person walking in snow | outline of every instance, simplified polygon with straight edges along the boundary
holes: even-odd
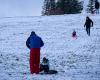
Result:
[[[75,30],[73,30],[72,35],[73,38],[77,38],[77,35]]]
[[[34,31],[32,31],[30,36],[28,38],[26,42],[26,46],[30,49],[30,70],[31,74],[36,73],[37,75],[40,71],[40,49],[44,44],[41,38],[39,36],[38,37]]]
[[[87,15],[86,19],[86,23],[85,21],[84,27],[86,27],[86,31],[89,36],[90,36],[90,28],[93,27],[93,22]]]
[[[95,7],[96,11],[95,9],[97,15],[98,13],[99,15],[99,11],[100,5],[98,1],[99,0],[96,0],[95,3]]]

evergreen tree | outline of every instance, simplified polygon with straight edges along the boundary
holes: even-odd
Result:
[[[80,2],[77,1],[79,0],[58,0],[57,7],[58,9],[59,7],[61,12],[62,10],[62,14],[71,14],[80,13],[82,11],[83,7],[82,3]]]
[[[56,0],[44,0],[44,4],[43,8],[42,15],[50,15],[63,14],[71,14],[80,13],[82,11],[83,7],[80,1],[79,3],[78,0],[57,0],[57,2],[54,1]]]
[[[83,8],[83,6],[80,1],[79,3],[78,0],[65,0],[64,9],[64,14],[72,14],[81,13],[81,12]]]
[[[42,15],[54,15],[55,13],[55,0],[44,0],[43,10],[42,11]]]
[[[56,14],[64,14],[64,8],[65,0],[58,0],[56,4]]]
[[[89,2],[87,10],[88,13],[94,13],[94,4],[95,0],[89,0]]]
[[[43,6],[42,15],[48,15],[49,4],[49,0],[44,0]]]
[[[50,2],[49,11],[49,15],[54,15],[55,13],[55,7],[56,3],[55,5],[55,0],[50,0],[49,4]]]

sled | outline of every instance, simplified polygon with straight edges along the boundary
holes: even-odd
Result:
[[[51,74],[49,75],[53,74],[57,74],[58,72],[55,70],[50,70],[47,72],[43,72],[45,71],[38,73],[43,75],[44,74]]]

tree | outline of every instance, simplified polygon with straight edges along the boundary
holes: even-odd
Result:
[[[94,13],[94,4],[95,0],[89,0],[89,2],[87,10],[88,13]]]
[[[80,2],[77,0],[57,0],[57,2],[54,1],[56,0],[44,0],[44,5],[42,13],[42,15],[51,15],[64,14],[70,14],[81,13],[81,10],[82,12],[83,7],[81,3],[82,2]]]
[[[78,0],[65,0],[65,2],[64,7],[65,5],[64,10],[64,14],[72,14],[81,13],[81,12],[83,8],[83,6],[80,1],[79,3]]]
[[[64,7],[65,1],[66,0],[58,0],[56,4],[56,14],[64,14],[64,9],[65,5]]]
[[[55,0],[44,0],[43,11],[42,10],[42,15],[54,15],[55,13]]]
[[[43,6],[42,15],[47,15],[48,14],[49,4],[48,0],[44,0]]]
[[[49,11],[49,15],[54,15],[55,13],[55,0],[50,0],[50,6]]]
[[[59,10],[61,14],[69,14],[81,13],[81,12],[83,8],[83,6],[81,2],[78,2],[78,0],[58,0],[57,5],[57,9],[61,9]],[[61,12],[62,12],[63,13],[61,13]]]

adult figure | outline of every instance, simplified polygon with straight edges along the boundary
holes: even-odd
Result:
[[[95,0],[95,8],[96,14],[99,14],[99,11],[100,5],[98,1],[99,0]]]
[[[31,74],[36,73],[37,75],[40,71],[40,49],[44,44],[41,38],[39,36],[38,37],[34,31],[32,31],[30,36],[28,38],[26,42],[26,46],[30,49],[30,70]]]
[[[93,27],[93,22],[87,15],[86,20],[84,26],[85,28],[86,26],[86,31],[89,36],[90,36],[90,28]]]

